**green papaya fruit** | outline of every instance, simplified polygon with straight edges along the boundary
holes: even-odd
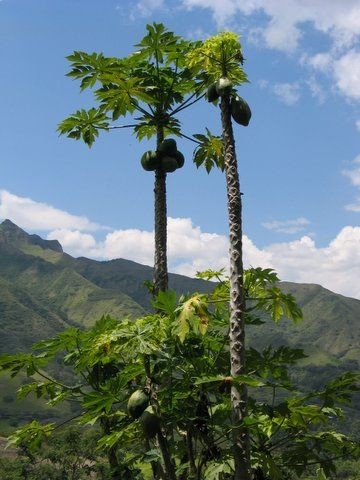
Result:
[[[176,158],[168,156],[165,156],[161,158],[161,166],[164,172],[168,173],[172,173],[173,172],[178,168],[178,164]]]
[[[147,394],[143,390],[139,389],[139,390],[134,391],[128,400],[127,408],[130,415],[135,419],[139,418],[142,414],[149,404],[149,398]]]
[[[236,95],[236,96],[232,97],[231,102],[231,114],[234,121],[243,126],[248,126],[252,114],[249,106],[246,101],[242,98]]]
[[[233,85],[232,86],[232,82],[229,79],[225,77],[221,77],[216,83],[215,85],[216,91],[219,96],[223,96],[230,93]]]
[[[145,171],[153,171],[157,169],[160,165],[160,160],[158,155],[156,151],[147,151],[142,155],[141,160],[141,164]]]
[[[161,427],[160,419],[156,413],[154,406],[148,406],[143,412],[139,419],[142,425],[146,437],[151,438],[155,437],[160,431]]]
[[[169,138],[162,141],[159,145],[157,149],[158,153],[159,151],[160,156],[171,156],[175,155],[177,151],[177,147],[176,142],[174,139]]]
[[[182,168],[184,164],[185,160],[185,158],[183,154],[179,151],[177,151],[174,157],[177,163],[177,168]]]
[[[212,83],[208,88],[206,93],[206,97],[209,102],[212,102],[218,99],[219,97],[216,86],[216,83]]]

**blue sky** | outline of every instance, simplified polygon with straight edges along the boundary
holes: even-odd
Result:
[[[234,125],[244,206],[245,265],[274,267],[284,280],[321,284],[337,292],[360,298],[359,274],[360,268],[360,0],[164,0],[0,0],[1,115],[0,120],[0,219],[9,218],[27,231],[58,239],[69,254],[105,259],[123,257],[151,265],[153,253],[153,175],[141,169],[139,162],[142,153],[154,146],[151,141],[138,143],[130,131],[118,130],[102,134],[90,151],[83,143],[58,136],[56,129],[59,122],[79,108],[90,108],[94,103],[90,93],[80,93],[78,84],[65,76],[69,66],[65,56],[76,50],[103,52],[107,56],[127,56],[144,35],[146,23],[162,22],[172,31],[187,38],[204,39],[224,29],[230,29],[240,34],[250,83],[240,87],[240,93],[250,104],[254,115],[248,128]],[[220,172],[204,173],[192,164],[192,143],[178,140],[178,147],[186,156],[186,166],[168,177],[169,250],[170,270],[190,275],[202,268],[227,266],[227,226],[225,180]],[[213,133],[220,133],[219,110],[202,101],[181,117],[184,133],[202,133],[207,126]]]

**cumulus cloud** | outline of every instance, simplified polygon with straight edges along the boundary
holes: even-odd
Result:
[[[305,218],[301,217],[296,219],[283,221],[276,221],[276,220],[268,222],[263,222],[262,225],[266,228],[274,231],[278,233],[295,234],[300,232],[304,230],[306,226],[311,222]]]
[[[274,85],[273,90],[274,92],[286,105],[291,106],[295,105],[299,101],[300,97],[300,87],[298,83],[278,83]]]
[[[358,273],[360,269],[360,227],[347,226],[342,229],[336,237],[328,246],[320,247],[307,235],[291,242],[273,243],[261,248],[257,247],[249,237],[243,235],[244,267],[255,266],[274,268],[282,280],[306,283],[317,283],[333,291],[360,299],[360,285],[358,281]],[[188,218],[168,218],[168,250],[169,270],[175,273],[193,276],[199,271],[209,268],[218,269],[228,267],[228,241],[227,236],[204,232]],[[68,253],[102,259],[124,258],[153,266],[153,232],[133,229],[115,231],[106,235],[104,241],[96,242],[92,235],[79,232],[53,231],[48,235],[49,239],[58,239]],[[298,219],[300,224],[305,224],[307,219]]]
[[[353,160],[352,164],[356,167],[351,169],[346,169],[342,171],[343,175],[347,176],[350,180],[352,184],[353,185],[359,187],[360,187],[360,155],[359,155]]]
[[[45,203],[37,202],[29,198],[17,196],[5,190],[0,190],[0,219],[10,219],[19,226],[25,229],[37,230],[49,230],[62,228],[67,229],[78,229],[88,231],[95,231],[104,228],[97,224],[90,221],[84,216],[75,216]]]
[[[274,268],[283,280],[308,283],[318,283],[331,290],[349,296],[360,298],[360,285],[358,281],[358,273],[360,269],[360,227],[346,226],[326,247],[318,247],[308,234],[292,242],[273,243],[259,249],[249,237],[243,235],[244,261],[245,267],[258,266]],[[0,194],[0,217],[10,219],[25,229],[34,230],[50,230],[47,239],[58,239],[66,252],[73,255],[108,260],[116,258],[124,258],[153,266],[154,232],[135,229],[114,230],[106,233],[103,239],[97,240],[91,232],[101,228],[86,218],[73,215],[43,203],[39,203],[27,198],[17,196],[1,189]],[[169,271],[193,276],[197,271],[209,268],[219,269],[228,266],[228,236],[205,232],[188,218],[168,218],[168,249]],[[309,221],[301,217],[294,220],[268,222],[268,228],[288,231],[306,226]],[[360,156],[353,163],[354,167],[343,172],[356,187],[360,185],[359,169]]]
[[[351,50],[334,62],[334,75],[337,87],[343,95],[351,99],[360,100],[360,51]]]
[[[334,81],[339,93],[353,100],[360,100],[360,54],[356,47],[360,39],[360,4],[358,0],[337,1],[321,0],[226,0],[220,2],[216,0],[182,0],[183,7],[187,9],[201,8],[210,10],[216,23],[219,28],[234,28],[238,13],[248,16],[250,25],[253,17],[256,21],[256,26],[250,27],[247,35],[248,39],[261,46],[279,50],[290,54],[299,53],[302,39],[309,33],[309,24],[313,30],[326,36],[331,41],[328,51],[305,53],[299,56],[301,63],[329,76]],[[259,28],[259,14],[263,14],[262,24]]]
[[[153,14],[154,11],[157,10],[165,8],[164,1],[165,0],[142,0],[137,2],[131,14],[131,19],[136,19],[139,15],[143,17],[148,17]]]
[[[359,155],[351,162],[354,167],[350,169],[346,169],[342,171],[342,174],[347,177],[348,177],[352,185],[360,189],[360,155]],[[345,206],[345,209],[349,211],[360,212],[360,195],[357,195],[355,203],[352,203]]]
[[[274,94],[278,97],[280,101],[289,106],[293,106],[297,104],[301,96],[301,87],[299,82],[289,83],[276,83],[272,86],[267,80],[261,79],[256,82],[261,90],[267,90],[269,93]],[[306,82],[311,90],[313,96],[317,96],[320,102],[320,97],[322,96],[322,92],[320,91],[320,87],[316,88],[315,81],[310,84]]]
[[[264,250],[271,255],[272,262],[282,279],[306,283],[317,283],[333,291],[360,299],[360,285],[358,281],[358,273],[360,269],[360,227],[347,226],[342,229],[334,240],[330,242],[328,246],[321,248],[316,247],[315,242],[307,236],[293,242],[274,244],[267,246]]]
[[[326,96],[324,91],[322,87],[315,78],[314,76],[310,76],[306,81],[306,83],[310,90],[312,96],[317,99],[319,104],[323,104]]]
[[[219,27],[223,27],[229,24],[235,15],[239,12],[249,16],[253,14],[264,13],[268,21],[263,29],[263,37],[268,42],[268,46],[288,51],[296,48],[301,38],[305,22],[310,22],[317,31],[328,34],[337,46],[346,46],[353,45],[359,37],[360,27],[360,6],[358,0],[348,0],[344,2],[324,0],[226,0],[220,2],[215,0],[182,0],[183,6],[189,10],[197,7],[210,9]]]

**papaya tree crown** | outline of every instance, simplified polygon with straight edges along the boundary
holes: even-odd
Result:
[[[199,43],[197,47],[191,50],[186,57],[189,68],[195,69],[200,74],[205,73],[209,83],[216,81],[222,76],[226,76],[235,86],[248,81],[246,74],[242,67],[243,60],[242,49],[239,39],[239,35],[229,31],[224,31]]]

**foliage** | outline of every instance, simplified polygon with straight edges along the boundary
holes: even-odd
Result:
[[[0,480],[20,480],[24,479],[33,480],[60,480],[64,479],[73,480],[80,480],[92,478],[99,478],[106,480],[110,478],[109,473],[109,468],[105,461],[96,450],[96,445],[99,434],[97,431],[88,429],[72,427],[56,433],[46,441],[42,443],[41,448],[37,447],[30,448],[26,442],[20,443],[16,457],[0,459]]]
[[[124,58],[105,57],[102,53],[88,53],[77,51],[67,57],[72,67],[67,76],[80,81],[80,90],[93,89],[95,98],[99,104],[99,108],[92,108],[88,111],[79,110],[59,124],[59,133],[75,139],[82,139],[90,148],[101,130],[109,130],[109,128],[132,128],[138,139],[150,138],[157,134],[157,129],[161,127],[166,135],[172,134],[180,135],[180,124],[175,115],[199,98],[204,87],[201,83],[197,84],[192,71],[185,63],[186,53],[192,48],[193,43],[185,40],[166,29],[163,24],[154,23],[146,26],[147,35],[135,46],[139,49]],[[133,123],[122,125],[115,123],[119,118],[131,116]]]
[[[219,80],[219,78],[224,76],[228,78],[234,86],[248,81],[245,73],[241,66],[244,60],[242,53],[242,49],[239,40],[239,36],[232,32],[222,32],[200,43],[188,53],[187,60],[189,66],[206,75],[209,83]]]
[[[348,374],[333,380],[320,391],[299,392],[288,371],[288,367],[304,357],[302,350],[285,347],[268,347],[261,351],[251,348],[247,352],[247,374],[236,378],[229,377],[229,355],[227,345],[229,283],[219,272],[207,271],[199,276],[219,280],[210,294],[195,294],[177,299],[174,292],[160,293],[153,303],[159,313],[142,317],[134,321],[125,320],[120,322],[105,316],[87,333],[74,328],[34,345],[30,354],[5,355],[1,356],[1,369],[15,374],[24,370],[33,381],[19,390],[20,397],[35,393],[40,397],[45,396],[50,404],[71,400],[80,403],[82,410],[76,422],[86,425],[98,424],[102,432],[98,445],[99,451],[128,453],[118,459],[117,468],[127,472],[125,478],[145,478],[144,467],[150,460],[154,468],[162,464],[163,452],[159,439],[146,439],[140,421],[132,418],[127,411],[127,401],[134,391],[141,388],[149,393],[151,403],[161,420],[162,434],[170,445],[171,456],[176,468],[176,478],[226,478],[233,470],[231,458],[231,430],[229,388],[234,384],[246,384],[250,390],[249,414],[245,421],[250,431],[252,446],[252,462],[255,478],[283,479],[290,470],[301,477],[313,463],[322,468],[325,476],[330,474],[338,457],[355,453],[356,444],[346,436],[337,432],[331,422],[344,416],[341,405],[349,402],[356,389],[356,374]],[[295,321],[301,320],[301,313],[292,296],[281,292],[277,285],[278,277],[269,269],[249,269],[245,274],[248,305],[245,320],[256,328],[265,311],[278,323],[280,311]],[[48,376],[44,369],[51,358],[62,355],[63,363],[74,370],[76,378],[70,386]],[[32,423],[17,430],[9,439],[20,446],[28,438],[33,446],[53,427]],[[139,467],[143,473],[138,477]]]

